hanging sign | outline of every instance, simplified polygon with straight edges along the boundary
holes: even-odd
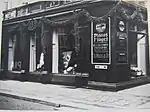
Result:
[[[116,47],[117,55],[116,59],[117,63],[127,63],[128,57],[127,59],[128,56],[127,51],[128,53],[127,49],[128,51],[127,44],[127,37],[128,39],[127,28],[126,21],[121,19],[117,18],[116,26],[117,30],[116,43]]]
[[[92,26],[91,31],[92,29],[91,35],[92,33],[91,38],[91,56],[92,64],[110,64],[110,19],[109,17],[106,21],[100,22],[92,22],[91,24]]]

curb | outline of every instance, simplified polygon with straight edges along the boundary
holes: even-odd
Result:
[[[56,107],[60,107],[60,104],[58,104],[50,102],[40,100],[31,98],[29,98],[21,96],[14,95],[6,93],[4,93],[0,92],[0,95],[3,96],[4,96],[16,99],[27,101],[35,103],[43,104],[44,105]]]
[[[51,102],[40,100],[34,98],[30,98],[16,95],[8,94],[9,93],[4,93],[0,92],[0,95],[3,96],[12,98],[22,100],[31,102],[40,104],[54,107],[55,108],[67,107],[70,108],[83,110],[87,110],[88,109],[73,106],[61,104],[59,104]]]

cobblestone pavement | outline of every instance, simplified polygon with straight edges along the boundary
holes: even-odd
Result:
[[[45,84],[35,83],[29,82],[9,81],[0,81],[0,92],[10,94],[22,96],[31,98],[35,98],[46,101],[56,103],[60,103],[58,104],[73,106],[82,108],[86,110],[86,109],[101,108],[106,108],[125,109],[146,109],[144,110],[150,109],[150,94],[147,93],[150,93],[150,84],[129,89],[117,92],[110,92],[98,90],[87,89],[81,88],[77,88],[59,85]],[[143,92],[139,91],[142,90]],[[148,94],[143,94],[146,93]]]
[[[104,92],[100,91],[92,91],[81,89],[83,90],[79,89],[84,92],[81,94],[76,94],[60,93],[57,95],[57,99],[62,99],[66,98],[65,100],[69,102],[74,102],[80,104],[91,105],[99,107],[100,107],[104,106],[102,107],[115,108],[136,108],[143,109],[145,108],[150,109],[150,97],[145,96],[129,95],[117,93]]]

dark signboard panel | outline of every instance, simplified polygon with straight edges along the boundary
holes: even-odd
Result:
[[[109,35],[110,29],[110,19],[109,17],[106,21],[100,22],[94,22],[93,21],[92,26],[91,30],[92,28],[91,46],[91,50],[92,50],[91,54],[92,60],[92,64],[110,64],[110,57],[111,59],[110,54],[110,33]]]
[[[117,63],[127,63],[128,61],[128,53],[127,55],[128,51],[128,46],[127,48],[128,44],[127,46],[128,42],[128,33],[126,32],[128,32],[127,28],[127,24],[126,21],[121,19],[117,18],[116,27],[117,31],[116,36],[116,59]]]

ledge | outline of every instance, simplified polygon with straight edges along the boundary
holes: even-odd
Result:
[[[150,83],[150,77],[146,76],[140,76],[142,77],[138,77],[129,81],[127,81],[116,83],[109,83],[101,82],[89,81],[88,84],[88,88],[94,89],[98,89],[106,91],[117,91],[130,88],[133,87],[134,87],[145,84]]]
[[[48,74],[45,72],[36,72],[28,73],[14,72],[10,71],[9,73],[8,71],[6,75],[5,73],[5,79],[8,80],[15,80],[24,81],[37,82],[47,84],[59,84],[72,86],[81,87],[88,84],[88,79],[89,75],[85,73],[69,74],[54,74],[50,73]]]
[[[111,83],[101,82],[89,81],[89,77],[88,74],[84,73],[86,74],[77,73],[76,75],[74,74],[49,74],[42,72],[23,73],[15,72],[9,72],[6,74],[0,74],[6,77],[2,80],[15,80],[24,81],[37,82],[47,84],[58,84],[70,86],[80,87],[84,87],[90,89],[95,89],[107,91],[116,91],[114,92],[121,90],[129,88],[134,87],[145,84],[150,83],[150,77],[146,76],[143,76],[137,77],[128,81],[121,82],[117,83]]]
[[[52,77],[51,83],[56,84],[60,84],[73,86],[80,87],[88,84],[88,79],[89,75],[85,73],[81,74],[82,73],[79,73],[75,74],[53,74]]]

